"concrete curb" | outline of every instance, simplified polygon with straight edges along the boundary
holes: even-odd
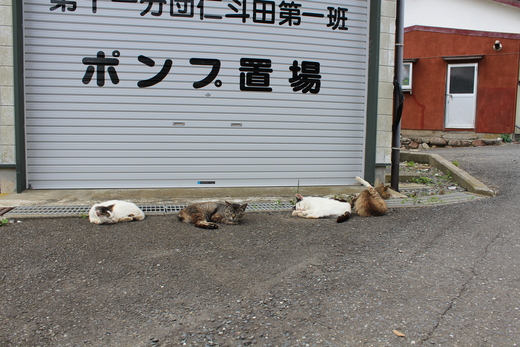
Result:
[[[476,179],[465,171],[453,164],[439,155],[421,152],[401,151],[400,156],[400,161],[412,161],[429,165],[436,168],[441,171],[452,176],[453,180],[471,193],[487,196],[495,196],[496,194],[494,191],[478,180]]]

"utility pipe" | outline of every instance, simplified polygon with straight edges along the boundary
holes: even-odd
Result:
[[[401,120],[404,97],[402,91],[401,85],[403,74],[403,59],[404,37],[404,0],[396,0],[396,24],[395,45],[394,78],[393,109],[392,139],[391,166],[391,188],[399,192],[399,175],[400,149],[401,145],[400,142]]]

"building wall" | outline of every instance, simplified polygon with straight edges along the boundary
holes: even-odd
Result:
[[[13,35],[12,4],[14,0],[0,0],[0,193],[12,192],[16,190],[16,180],[15,131],[13,46]],[[394,51],[396,0],[380,0],[382,5],[380,60],[379,83],[378,116],[377,130],[378,128],[376,159],[376,163],[391,163],[391,146],[392,104]],[[379,169],[378,180],[384,180],[384,169]]]
[[[15,165],[14,104],[13,55],[13,48],[12,9],[11,0],[0,0],[0,193],[9,192],[15,190],[15,168],[8,167]]]
[[[413,79],[412,94],[406,93],[403,115],[403,129],[427,130],[444,130],[445,99],[447,71],[447,62],[442,58],[448,56],[460,56],[483,55],[478,67],[476,128],[475,133],[512,133],[514,129],[514,121],[516,109],[516,98],[518,79],[520,39],[517,35],[505,35],[501,38],[499,34],[490,35],[480,32],[472,34],[455,34],[431,31],[416,30],[405,33],[404,59],[418,59],[413,65]],[[493,50],[494,41],[499,39],[504,48],[498,52]]]
[[[520,33],[520,4],[510,5],[506,5],[496,1],[488,0],[405,0],[405,21],[404,26],[407,27],[418,25],[473,30],[512,33]]]

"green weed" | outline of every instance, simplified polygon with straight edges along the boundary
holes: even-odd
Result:
[[[426,177],[413,177],[411,180],[411,182],[419,184],[430,184],[434,181],[430,178]]]
[[[501,137],[505,143],[509,143],[512,142],[512,139],[510,134],[501,134]]]

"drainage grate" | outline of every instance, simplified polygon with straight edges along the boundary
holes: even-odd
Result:
[[[14,208],[3,216],[7,218],[10,217],[40,217],[45,216],[54,217],[77,216],[88,213],[90,206],[20,206]]]
[[[1,216],[13,209],[13,207],[0,207],[0,216]]]
[[[249,202],[246,211],[281,211],[292,210],[294,206],[294,205],[291,204],[286,202],[277,202],[273,203],[259,202],[256,203],[254,202],[250,203]]]
[[[166,212],[165,206],[163,205],[138,205],[145,214],[165,214]]]
[[[455,193],[451,193],[442,195],[425,196],[417,197],[408,197],[397,199],[393,199],[387,200],[387,206],[390,208],[421,206],[441,205],[459,203],[463,202],[472,201],[485,198],[485,196],[472,194],[465,192],[459,192]]]
[[[181,210],[187,206],[188,205],[165,205],[165,213],[177,213],[181,211]]]
[[[4,218],[54,217],[75,217],[84,214],[88,214],[91,206],[21,206],[12,208],[4,214]],[[188,205],[151,205],[138,205],[146,215],[155,215],[172,214],[177,213]],[[270,203],[261,202],[257,203],[248,203],[247,211],[283,211],[292,209],[293,205],[289,203]]]
[[[90,206],[21,206],[13,208],[3,208],[6,209],[11,209],[4,212],[3,218],[55,217],[76,217],[88,213]],[[484,198],[484,196],[475,195],[469,193],[461,192],[452,194],[429,196],[414,198],[404,198],[387,200],[388,208],[410,207],[414,207],[456,203],[469,201]],[[285,211],[289,211],[293,209],[294,205],[288,202],[248,202],[247,211],[252,212]],[[185,205],[155,205],[152,204],[148,205],[138,205],[146,215],[160,215],[177,213],[187,206]]]

